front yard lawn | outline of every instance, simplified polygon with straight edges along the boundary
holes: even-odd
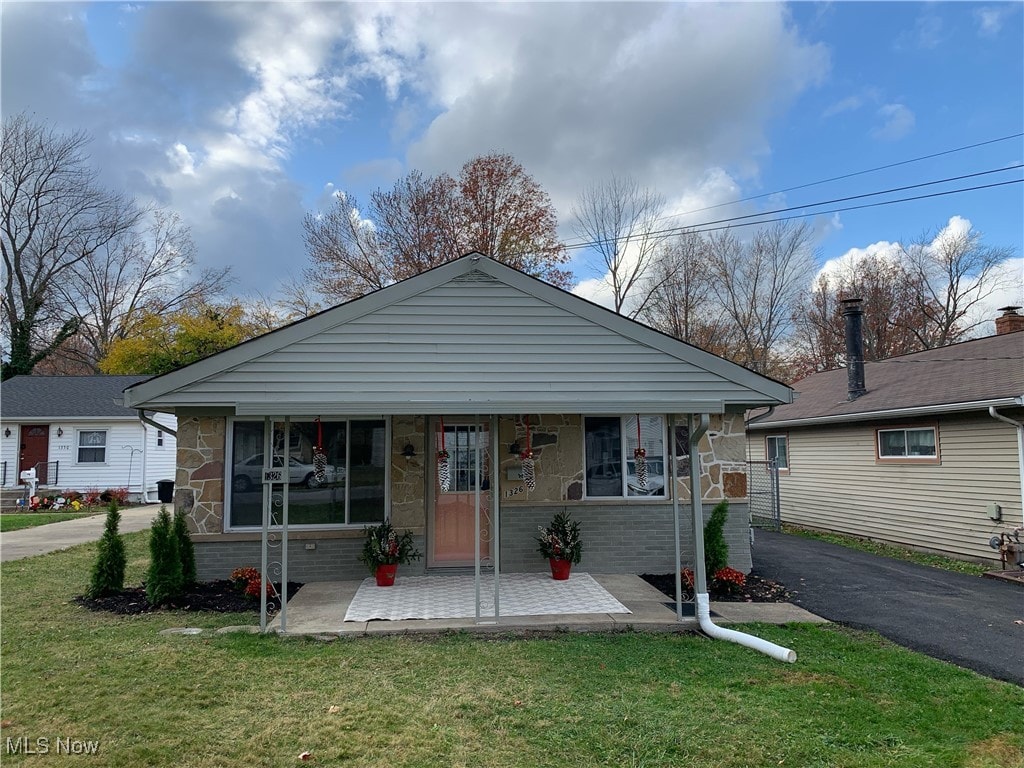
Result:
[[[6,513],[0,514],[0,532],[13,531],[53,523],[93,516],[99,514],[103,514],[102,511],[92,511],[88,512],[40,512],[18,513]]]
[[[470,636],[364,638],[320,642],[310,639],[211,634],[213,627],[255,623],[257,615],[162,613],[123,617],[91,612],[69,602],[86,587],[95,545],[3,564],[1,747],[20,737],[50,739],[49,755],[3,754],[4,765],[67,764],[67,756],[55,754],[56,738],[99,742],[97,757],[76,757],[85,766],[296,766],[308,750],[312,766],[556,766],[833,767],[966,766],[973,768],[1019,766],[1024,758],[1024,690],[899,648],[876,635],[827,625],[754,626],[747,629],[799,652],[797,665],[785,665],[739,646],[690,634],[553,634],[523,638]],[[127,535],[130,585],[140,582],[147,562],[145,533]],[[159,629],[194,625],[208,630],[199,636],[160,636]]]

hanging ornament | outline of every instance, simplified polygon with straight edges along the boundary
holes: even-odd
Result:
[[[648,471],[646,457],[646,451],[642,446],[640,415],[638,413],[636,417],[637,423],[637,447],[634,451],[635,469],[638,487],[646,490],[648,481]]]
[[[323,445],[322,423],[318,416],[315,420],[317,427],[317,441],[313,448],[313,455],[314,477],[319,484],[325,484],[327,476],[326,470],[327,466],[327,456],[324,450]]]
[[[526,448],[520,455],[522,462],[522,478],[527,489],[531,491],[535,489],[535,466],[534,455],[530,446],[530,433],[529,416],[524,417],[526,429]]]
[[[448,492],[450,488],[450,455],[446,449],[445,438],[445,431],[443,417],[440,421],[441,445],[441,449],[437,454],[437,466],[439,486],[442,492]]]

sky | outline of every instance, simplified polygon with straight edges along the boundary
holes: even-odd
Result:
[[[572,203],[583,188],[615,174],[631,176],[666,197],[666,226],[695,225],[739,215],[792,207],[811,216],[819,264],[833,266],[858,255],[968,224],[983,233],[986,244],[1011,248],[1016,258],[1005,266],[1019,286],[993,300],[1019,302],[1024,275],[1024,184],[1015,184],[835,213],[835,208],[1022,179],[1024,115],[1024,4],[1019,2],[719,4],[595,3],[65,3],[5,1],[0,8],[0,107],[5,116],[25,111],[61,130],[85,130],[94,138],[89,151],[106,184],[177,212],[191,230],[202,266],[233,266],[236,293],[271,293],[307,266],[301,220],[345,192],[361,200],[411,170],[456,173],[467,159],[494,150],[512,153],[552,197],[566,243],[579,243],[570,226]],[[581,296],[605,301],[593,253],[574,247],[571,264]],[[988,171],[977,177],[820,207],[811,204]]]

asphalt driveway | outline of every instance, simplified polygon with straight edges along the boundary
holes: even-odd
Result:
[[[901,646],[977,671],[987,676],[1024,685],[1024,625],[1014,621],[1024,622],[1024,589],[1015,584],[952,572],[874,555],[828,543],[792,535],[757,530],[753,552],[753,573],[782,583],[795,594],[791,602],[832,621],[857,628],[874,630]]]

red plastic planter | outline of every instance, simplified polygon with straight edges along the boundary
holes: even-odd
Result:
[[[383,587],[392,586],[395,581],[398,564],[382,564],[377,566],[375,574],[376,584]]]
[[[549,561],[553,580],[569,580],[572,561],[553,558],[550,558]]]

